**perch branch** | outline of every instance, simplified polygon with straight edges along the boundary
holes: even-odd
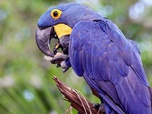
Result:
[[[81,95],[76,90],[72,89],[65,84],[60,80],[57,78],[55,77],[53,78],[56,83],[57,86],[60,91],[71,104],[71,106],[77,110],[82,114],[98,114],[96,113],[101,114],[104,114],[104,109],[98,113],[98,110],[92,106],[94,105],[88,101]]]

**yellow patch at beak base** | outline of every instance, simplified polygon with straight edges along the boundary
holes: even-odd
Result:
[[[70,35],[72,31],[72,28],[65,24],[58,24],[54,26],[55,31],[59,39],[60,37],[61,39],[61,37],[66,35]]]

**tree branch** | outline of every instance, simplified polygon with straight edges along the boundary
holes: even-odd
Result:
[[[72,107],[79,111],[81,114],[98,114],[96,113],[101,114],[105,114],[103,113],[105,112],[104,109],[99,112],[101,113],[98,113],[98,110],[92,106],[94,105],[88,101],[81,95],[80,94],[80,93],[73,89],[72,89],[65,84],[60,80],[58,78],[54,77],[53,80],[55,81],[58,88],[63,95],[64,95],[68,102],[70,102]]]

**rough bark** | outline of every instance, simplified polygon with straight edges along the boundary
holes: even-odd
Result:
[[[79,111],[81,114],[104,114],[105,110],[104,112],[104,109],[102,110],[98,113],[98,109],[94,108],[93,105],[93,104],[86,100],[86,98],[85,98],[81,95],[80,94],[80,93],[73,89],[72,89],[60,80],[57,78],[55,77],[53,78],[56,83],[57,86],[61,93],[64,95],[68,102],[70,102],[72,107]]]

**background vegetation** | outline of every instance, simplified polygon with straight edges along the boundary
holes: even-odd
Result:
[[[37,21],[41,14],[45,12],[48,8],[61,3],[71,2],[75,2],[87,5],[102,15],[107,17],[115,22],[124,33],[126,37],[136,41],[140,49],[144,67],[148,78],[151,85],[152,85],[152,20],[152,0],[132,0],[128,1],[124,0],[64,0],[55,0],[57,1],[49,0],[0,0],[0,114],[63,114],[70,104],[62,100],[63,96],[59,92],[52,79],[55,74],[58,77],[66,83],[73,88],[80,90],[87,98],[93,102],[99,102],[96,98],[92,96],[88,88],[83,79],[76,77],[72,70],[68,71],[67,73],[63,74],[60,68],[58,69],[53,65],[47,62],[43,59],[43,55],[38,49],[35,43],[35,31],[37,27]],[[72,111],[75,113],[77,111]]]

